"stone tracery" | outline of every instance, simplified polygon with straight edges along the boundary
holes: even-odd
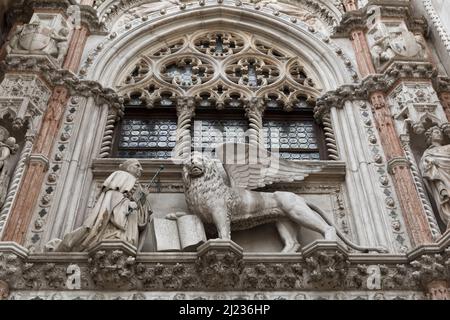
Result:
[[[277,111],[291,112],[295,111],[309,114],[310,123],[313,124],[312,112],[316,98],[320,93],[319,82],[307,66],[293,53],[257,36],[242,32],[222,30],[201,31],[189,37],[172,38],[165,46],[145,50],[138,59],[125,68],[126,72],[117,82],[124,99],[124,104],[129,108],[155,108],[168,111],[177,105],[177,101],[183,97],[192,97],[196,109],[236,111],[245,109],[248,120],[235,118],[232,122],[233,131],[239,127],[245,130],[247,120],[250,128],[250,142],[263,141],[263,113]],[[122,131],[118,148],[158,147],[163,141],[147,143],[144,137],[139,138],[139,130],[133,131],[136,136],[131,137],[129,131]],[[293,143],[295,137],[291,137],[291,143],[276,144],[268,143],[266,147],[283,147],[286,151],[282,154],[289,158],[289,148],[304,152],[309,149],[303,141],[305,137],[300,137]],[[150,154],[165,158],[170,157],[167,151],[161,149],[142,154]],[[291,159],[316,158],[319,153],[308,155],[293,155]],[[317,149],[320,137],[313,135],[311,144],[312,149]],[[261,107],[251,112],[249,107],[257,100],[261,102]],[[303,127],[307,122],[298,121],[290,124]],[[119,151],[122,156],[129,154],[128,151]],[[173,141],[180,140],[173,138],[169,144],[173,148]],[[136,150],[131,155],[140,155],[140,151]],[[213,130],[226,125],[223,123]],[[271,122],[278,125],[280,121]],[[144,132],[149,131],[143,127]],[[155,121],[154,125],[159,128]]]
[[[191,139],[185,140],[185,134],[192,133],[198,120],[210,115],[199,129],[207,135],[215,127],[225,127],[233,140],[242,126],[249,129],[251,141],[260,141],[259,127],[271,135],[271,129],[287,124],[281,131],[280,144],[309,148],[314,156],[304,158],[307,163],[318,158],[310,122],[289,119],[294,113],[309,112],[316,104],[316,99],[327,90],[337,89],[337,98],[324,97],[329,108],[316,107],[316,118],[323,126],[329,159],[343,161],[323,162],[337,181],[327,182],[325,175],[302,184],[274,185],[272,191],[285,190],[309,193],[325,204],[331,191],[332,215],[346,234],[368,244],[393,243],[390,249],[404,263],[396,265],[377,256],[376,262],[390,265],[367,266],[370,262],[349,254],[351,263],[342,267],[342,277],[330,279],[329,262],[346,260],[324,256],[325,248],[312,248],[314,259],[299,260],[292,270],[284,260],[277,264],[247,266],[253,262],[244,260],[246,279],[236,287],[243,290],[303,289],[306,284],[311,291],[323,286],[343,290],[364,288],[365,277],[376,269],[382,277],[382,292],[336,292],[335,297],[393,298],[392,288],[418,291],[418,286],[407,279],[411,273],[409,262],[417,258],[402,254],[416,245],[407,233],[411,228],[402,217],[404,209],[398,205],[415,192],[412,188],[404,199],[394,187],[395,171],[412,172],[435,241],[442,235],[430,217],[436,210],[427,205],[420,174],[414,160],[422,155],[410,146],[413,133],[421,137],[430,126],[438,125],[444,133],[448,132],[448,123],[440,105],[447,92],[436,89],[432,66],[426,63],[425,39],[414,30],[414,40],[407,26],[398,23],[404,17],[394,16],[395,24],[405,29],[397,34],[412,41],[393,56],[390,51],[403,43],[400,39],[377,43],[383,51],[378,56],[374,45],[373,62],[379,67],[367,73],[383,72],[382,76],[372,75],[358,87],[344,84],[360,81],[352,66],[353,53],[358,60],[358,48],[349,49],[349,40],[336,35],[330,39],[331,27],[337,24],[343,1],[350,16],[364,13],[366,1],[344,1],[298,0],[295,7],[279,1],[202,0],[198,1],[96,0],[94,4],[110,34],[100,34],[90,38],[84,53],[85,61],[78,75],[117,89],[126,107],[125,114],[109,106],[110,102],[100,105],[91,81],[82,81],[85,91],[94,91],[94,95],[79,103],[79,120],[73,103],[68,103],[61,130],[56,132],[55,150],[46,154],[48,159],[30,153],[34,146],[32,137],[27,137],[0,219],[0,230],[14,198],[10,196],[19,186],[21,172],[28,170],[28,161],[46,163],[48,169],[25,242],[31,252],[47,239],[47,235],[70,229],[96,196],[98,183],[118,160],[114,156],[135,157],[137,153],[115,154],[115,143],[137,146],[179,143],[180,148],[190,149]],[[161,274],[161,263],[151,267],[146,262],[136,267],[137,281],[123,287],[134,289],[136,283],[146,289],[212,288],[210,275],[202,285],[195,284],[197,275],[207,275],[208,263],[197,266],[197,274],[185,263],[168,266]],[[135,274],[133,257],[129,266],[121,265],[128,253],[122,250],[89,254],[89,264],[81,263],[82,275],[90,274],[94,282],[81,287],[96,290],[108,274],[107,270],[90,271],[106,261],[110,267],[123,268],[123,274]],[[44,262],[19,268],[29,283],[45,275],[42,288],[64,290],[64,266]],[[43,87],[40,92],[27,94],[35,98],[14,122],[16,128],[24,128],[28,120],[35,120],[47,114],[47,99],[50,91]],[[191,23],[187,16],[211,11],[221,8],[213,23],[193,22],[190,27],[200,26],[191,37],[178,37],[177,27]],[[426,288],[431,280],[440,281],[449,275],[437,272],[430,279],[429,258],[411,262]],[[390,117],[389,108],[394,118],[391,140],[383,140],[382,132],[377,135],[379,116],[371,118],[371,111],[379,112],[386,120]],[[12,99],[21,98],[14,86],[6,88],[7,97],[1,100],[3,120],[14,116],[15,106],[8,105]],[[175,199],[182,186],[173,181],[172,170],[155,190],[171,193]],[[392,158],[380,147],[389,147],[396,138],[399,133],[406,156]],[[22,54],[7,61],[8,69],[29,72],[31,59],[23,59]],[[269,40],[283,34],[281,24],[291,29],[292,45],[284,40],[285,47]],[[290,297],[332,297],[335,293],[295,292]],[[263,28],[255,24],[256,20],[273,25],[276,32],[261,38]],[[147,174],[168,155],[144,160]],[[221,18],[233,20],[234,12],[239,12],[239,29],[229,28]],[[448,236],[438,240],[439,253],[448,252]],[[183,22],[170,32],[163,29],[175,17]],[[379,90],[373,105],[358,103],[370,99],[375,87]],[[65,76],[55,82],[79,81],[78,76]],[[37,66],[32,72],[46,74],[48,70]],[[122,50],[122,45],[128,41],[138,44]],[[58,58],[53,49],[41,55]],[[117,137],[119,125],[128,133]],[[306,258],[312,254],[307,247],[301,254]],[[35,84],[19,86],[37,87],[41,78],[33,80]],[[132,119],[133,111],[146,119]],[[74,190],[74,199],[68,199],[68,190]],[[19,288],[13,283],[7,283],[13,292]],[[117,71],[116,63],[122,67],[126,63],[123,73]],[[55,219],[55,215],[65,212],[67,217]],[[381,289],[370,285],[367,278],[367,290]],[[317,61],[332,65],[314,67]],[[90,129],[91,115],[97,129]],[[150,37],[140,45],[143,33]],[[434,259],[441,270],[444,261]],[[85,204],[85,192],[89,193],[89,203]],[[81,145],[76,141],[94,141]],[[417,292],[403,295],[417,297]],[[366,63],[372,60],[369,50]],[[66,54],[61,40],[61,53]],[[216,115],[227,119],[211,119]],[[168,282],[173,273],[176,279]],[[296,55],[305,48],[305,54]],[[265,293],[256,296],[273,296]],[[108,79],[118,79],[114,84]]]

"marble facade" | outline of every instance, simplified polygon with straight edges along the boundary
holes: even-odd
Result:
[[[0,126],[8,133],[0,142],[4,155],[1,175],[0,242],[0,299],[124,299],[128,300],[189,299],[352,299],[377,300],[450,299],[450,234],[448,220],[449,196],[448,177],[424,176],[423,157],[430,147],[429,134],[438,129],[442,151],[450,142],[450,59],[448,18],[445,1],[431,0],[360,1],[350,0],[299,0],[291,1],[201,0],[197,1],[147,0],[70,0],[64,1],[22,0],[9,3],[0,22],[8,17],[8,36],[0,52]],[[286,192],[297,194],[322,211],[341,235],[363,247],[384,247],[388,252],[361,252],[304,227],[296,231],[300,247],[297,252],[279,253],[283,247],[275,222],[257,226],[250,230],[232,230],[230,239],[218,239],[207,229],[208,240],[193,251],[155,252],[151,230],[140,229],[139,241],[107,234],[80,251],[53,252],[48,245],[53,239],[61,239],[83,225],[94,210],[105,210],[114,217],[114,210],[96,204],[107,192],[105,182],[126,159],[118,153],[120,131],[134,104],[150,115],[165,106],[177,125],[172,158],[139,157],[142,173],[139,179],[150,215],[161,219],[170,213],[193,211],[185,199],[182,162],[175,159],[191,148],[191,134],[203,107],[217,116],[233,107],[248,127],[248,143],[261,144],[265,118],[273,106],[279,118],[301,106],[312,109],[315,123],[321,128],[321,157],[293,161],[313,169],[303,178],[281,179],[281,175],[251,188],[261,192]],[[132,197],[134,183],[122,190],[123,181],[109,188],[120,190],[122,223],[127,223],[140,201]],[[441,184],[430,191],[429,183]],[[30,4],[31,13],[22,9]],[[213,266],[222,266],[218,274]]]

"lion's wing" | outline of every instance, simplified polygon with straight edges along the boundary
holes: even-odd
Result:
[[[225,143],[216,147],[216,156],[222,162],[223,166],[226,171],[232,186],[253,189],[260,188],[278,182],[290,182],[303,180],[311,173],[322,171],[322,165],[316,164],[306,163],[302,161],[290,161],[282,159],[276,154],[272,154],[260,146],[253,146],[248,144],[236,143]]]

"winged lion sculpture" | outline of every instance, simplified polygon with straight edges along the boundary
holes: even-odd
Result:
[[[187,205],[190,212],[197,214],[204,223],[215,225],[220,239],[231,239],[231,231],[247,229],[262,224],[274,222],[284,245],[282,252],[296,252],[300,247],[297,237],[298,227],[304,227],[320,233],[326,240],[335,240],[339,238],[350,247],[356,250],[364,252],[374,251],[379,252],[385,252],[386,248],[378,247],[363,247],[353,243],[344,237],[327,218],[323,211],[300,196],[291,192],[260,192],[251,190],[278,182],[288,182],[304,180],[309,174],[321,171],[322,167],[318,164],[300,161],[296,162],[285,160],[271,154],[267,150],[246,144],[225,143],[215,149],[216,156],[220,161],[198,152],[193,152],[188,159],[184,159],[183,172],[183,180]]]

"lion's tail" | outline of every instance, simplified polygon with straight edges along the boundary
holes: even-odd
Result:
[[[328,218],[326,214],[318,207],[310,202],[306,201],[307,205],[313,210],[317,212],[325,221],[327,224],[335,228],[336,232],[336,233],[343,242],[347,245],[353,249],[364,253],[369,253],[367,252],[373,251],[381,253],[387,253],[388,249],[384,247],[369,247],[361,246],[352,242],[345,237],[334,225]]]

